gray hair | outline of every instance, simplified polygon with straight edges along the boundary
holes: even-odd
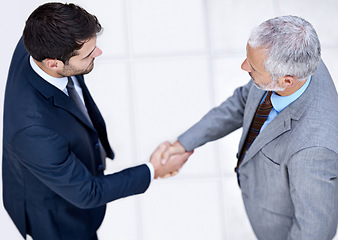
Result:
[[[321,49],[319,40],[316,32],[310,23],[300,17],[292,16],[283,16],[267,20],[253,30],[247,43],[253,48],[260,48],[266,55],[266,59],[264,64],[265,70],[270,73],[272,80],[276,81],[278,78],[286,76],[293,76],[301,80],[308,78],[317,68],[321,58]]]

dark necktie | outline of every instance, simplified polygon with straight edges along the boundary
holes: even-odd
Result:
[[[74,101],[77,106],[81,111],[83,114],[89,121],[92,125],[92,122],[89,115],[87,110],[84,104],[77,93],[75,88],[74,83],[71,77],[68,77],[68,82],[66,87],[68,92],[69,97]]]
[[[72,79],[69,75],[68,78],[68,82],[66,87],[68,92],[69,97],[74,101],[77,106],[88,120],[94,128],[95,128],[93,124],[89,115],[86,107],[80,98],[77,92],[76,91],[73,80]],[[98,147],[100,148],[100,152],[102,161],[102,169],[105,169],[105,163],[106,153],[104,149],[100,140],[99,138],[98,140]]]
[[[242,150],[235,169],[235,170],[238,175],[238,169],[246,153],[252,144],[259,133],[261,128],[266,120],[270,112],[273,107],[271,101],[271,96],[272,92],[270,91],[269,91],[266,96],[264,100],[258,107],[252,122],[247,136]]]

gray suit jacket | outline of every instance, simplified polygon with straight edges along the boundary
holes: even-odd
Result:
[[[242,195],[248,216],[254,231],[258,239],[291,240],[321,240],[332,239],[336,233],[338,217],[338,101],[336,89],[328,71],[323,62],[321,62],[305,92],[294,102],[284,109],[257,137],[245,157],[240,167],[240,175]],[[218,107],[214,108],[208,113],[196,124],[177,139],[189,151],[211,141],[218,139],[243,126],[243,133],[239,145],[238,153],[242,148],[256,109],[264,95],[264,91],[257,89],[251,81],[247,85],[236,89],[233,95]]]

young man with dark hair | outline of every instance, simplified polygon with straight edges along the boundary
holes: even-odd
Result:
[[[3,155],[3,196],[5,208],[24,238],[28,233],[35,240],[54,240],[67,239],[76,240],[97,239],[96,232],[103,220],[107,203],[113,200],[145,192],[153,178],[162,177],[178,170],[192,153],[176,157],[166,166],[161,165],[159,161],[162,152],[169,143],[162,143],[153,154],[149,163],[126,169],[114,174],[104,175],[106,157],[113,159],[114,154],[108,141],[105,123],[85,84],[83,75],[88,73],[94,68],[94,59],[103,53],[96,43],[97,34],[101,31],[101,26],[96,17],[90,14],[82,8],[73,4],[47,3],[37,8],[27,20],[23,35],[19,42],[13,55],[6,87],[4,110]]]

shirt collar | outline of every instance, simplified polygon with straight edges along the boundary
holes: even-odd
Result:
[[[30,64],[33,69],[38,75],[51,84],[60,90],[64,92],[66,91],[66,86],[68,81],[67,77],[57,78],[53,77],[49,75],[40,68],[34,61],[31,55],[30,57]]]
[[[278,113],[280,112],[289,105],[301,96],[305,91],[310,83],[311,79],[311,76],[310,76],[301,88],[300,88],[294,93],[288,96],[281,96],[273,92],[271,96],[271,102],[273,106],[273,107]]]

